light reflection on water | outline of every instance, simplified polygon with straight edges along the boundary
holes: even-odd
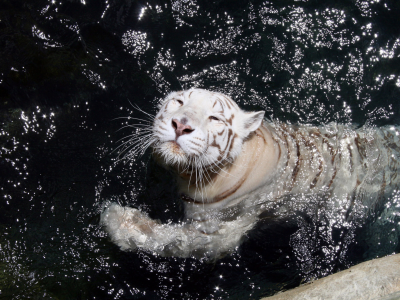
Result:
[[[156,105],[169,91],[196,86],[227,93],[248,110],[265,109],[269,118],[292,123],[328,124],[333,121],[348,124],[376,126],[399,123],[400,71],[398,66],[400,40],[399,7],[395,1],[344,1],[318,4],[305,1],[223,1],[217,4],[211,2],[172,0],[162,4],[151,1],[145,2],[105,1],[32,1],[28,7],[16,1],[8,4],[0,16],[0,60],[1,127],[0,132],[1,214],[0,295],[21,299],[37,296],[42,298],[133,299],[186,298],[218,299],[259,297],[298,285],[300,281],[323,276],[370,258],[399,252],[400,206],[398,189],[367,220],[347,222],[324,206],[317,206],[323,199],[318,198],[301,200],[296,214],[281,221],[266,220],[261,222],[236,253],[212,264],[193,259],[161,258],[148,253],[120,253],[97,224],[102,202],[108,200],[138,207],[164,222],[179,221],[182,208],[176,201],[176,191],[160,169],[151,162],[148,154],[127,164],[115,163],[117,140],[129,134],[129,130],[117,130],[131,121],[117,117],[144,118],[128,102],[135,104],[153,114]]]

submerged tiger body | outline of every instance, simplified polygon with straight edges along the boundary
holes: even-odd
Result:
[[[243,112],[232,99],[222,94],[199,89],[191,89],[186,91],[172,93],[164,100],[154,120],[151,139],[154,158],[176,174],[178,185],[185,207],[185,222],[177,224],[163,224],[150,218],[137,209],[111,204],[102,212],[101,221],[114,242],[124,250],[140,248],[166,256],[198,256],[218,257],[236,248],[241,242],[246,232],[253,228],[262,213],[271,210],[290,211],[291,203],[300,197],[307,199],[307,195],[321,194],[336,200],[338,208],[346,217],[350,219],[354,205],[372,207],[391,194],[393,189],[399,188],[400,129],[396,127],[354,129],[333,123],[323,127],[293,125],[264,121],[264,112]]]

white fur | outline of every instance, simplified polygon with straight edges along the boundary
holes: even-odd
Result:
[[[297,208],[296,201],[307,201],[311,195],[323,194],[334,201],[333,208],[348,218],[356,213],[355,207],[369,206],[373,207],[378,199],[388,196],[395,187],[399,188],[400,176],[399,129],[395,127],[378,129],[363,128],[358,130],[335,124],[323,127],[300,126],[263,122],[264,112],[244,112],[226,95],[199,89],[191,89],[186,91],[171,93],[160,105],[160,110],[154,119],[151,141],[155,157],[165,166],[173,169],[176,174],[179,190],[193,201],[185,202],[185,222],[178,224],[162,224],[150,218],[138,210],[113,204],[106,208],[102,214],[101,221],[112,240],[124,250],[140,248],[165,256],[175,256],[218,257],[235,249],[241,242],[246,232],[255,225],[261,213],[273,209],[280,214],[289,213]],[[173,119],[181,121],[194,130],[178,137],[172,123]],[[286,199],[296,199],[293,204],[288,205]]]
[[[239,139],[236,139],[231,151],[226,153],[223,159],[229,158],[234,159],[237,154],[240,153],[242,142],[250,133],[258,128],[261,124],[264,116],[264,112],[248,113],[243,111],[229,98],[222,94],[199,89],[191,89],[183,92],[176,92],[169,94],[159,107],[160,109],[155,118],[154,125],[154,133],[161,145],[159,152],[164,155],[167,161],[171,159],[174,163],[187,164],[189,155],[197,155],[201,160],[203,157],[208,164],[218,162],[219,153],[215,147],[211,147],[207,142],[213,134],[217,135],[217,143],[224,149],[227,143],[226,134],[221,136],[217,134],[228,128],[238,135]],[[196,129],[189,135],[182,135],[177,141],[185,155],[179,155],[170,159],[168,146],[168,142],[175,140],[175,133],[171,123],[172,119],[181,119],[186,117],[189,121],[188,125]],[[232,116],[232,114],[235,114],[231,125],[227,122]],[[214,120],[210,120],[210,117],[218,117],[220,121]],[[225,103],[229,101],[230,109]],[[177,101],[183,101],[182,105]]]

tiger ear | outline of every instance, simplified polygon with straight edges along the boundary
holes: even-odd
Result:
[[[247,132],[247,134],[256,130],[260,127],[264,118],[265,112],[263,111],[259,111],[257,112],[245,112],[244,117],[244,128]]]

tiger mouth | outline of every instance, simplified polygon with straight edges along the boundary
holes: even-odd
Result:
[[[175,141],[169,141],[168,143],[168,147],[170,151],[174,154],[179,155],[185,155],[185,153],[179,144]]]
[[[170,148],[171,147],[173,152],[177,151],[181,151],[182,150],[180,145],[175,141],[171,141],[170,144],[171,144]]]

